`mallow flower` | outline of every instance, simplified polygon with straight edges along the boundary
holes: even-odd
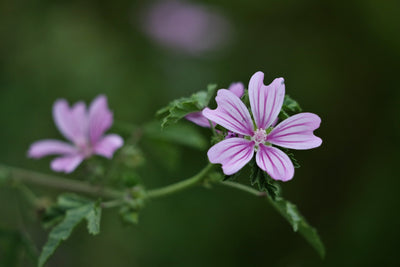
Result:
[[[83,160],[95,155],[99,155],[111,159],[115,151],[123,145],[123,140],[119,135],[113,134],[104,134],[111,126],[113,122],[113,113],[108,109],[107,99],[104,95],[100,95],[93,100],[88,110],[84,102],[78,102],[70,108],[67,101],[63,99],[56,101],[53,106],[53,117],[56,125],[63,136],[71,142],[71,143],[50,139],[41,140],[32,144],[28,152],[28,156],[32,158],[40,158],[50,155],[60,155],[51,162],[51,169],[55,171],[69,173],[75,170]]]
[[[234,94],[228,90],[219,89],[216,97],[217,107],[214,111],[208,108],[203,110],[203,114],[206,118],[243,137],[234,137],[221,141],[210,148],[207,154],[210,162],[222,164],[223,172],[227,175],[234,174],[244,167],[255,155],[257,165],[274,179],[285,181],[291,180],[294,175],[294,167],[289,157],[275,146],[301,150],[314,148],[321,145],[322,140],[314,135],[313,131],[319,127],[321,120],[315,113],[299,113],[284,120],[277,125],[273,126],[279,114],[283,104],[285,93],[284,78],[277,78],[268,86],[263,85],[264,73],[258,72],[251,77],[248,88],[249,98],[253,119],[244,103]]]
[[[204,115],[203,117],[202,111],[198,111],[200,112],[194,112],[189,114],[185,116],[186,119],[202,127],[208,127],[209,129],[210,125],[209,121]],[[228,90],[234,94],[239,98],[243,97],[244,91],[244,85],[240,82],[235,82],[237,83],[233,83],[229,86]],[[215,123],[212,124],[215,126]]]

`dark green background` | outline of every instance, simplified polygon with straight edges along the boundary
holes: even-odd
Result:
[[[300,102],[304,110],[319,114],[323,121],[316,133],[324,140],[321,148],[295,153],[302,166],[293,180],[282,185],[285,197],[294,202],[313,225],[317,227],[327,249],[326,259],[322,261],[306,242],[291,230],[290,226],[265,202],[244,193],[225,188],[216,187],[211,190],[196,188],[148,204],[141,214],[139,226],[130,227],[122,226],[115,210],[106,210],[103,215],[101,235],[90,237],[82,224],[67,242],[63,243],[50,262],[48,266],[394,266],[398,264],[399,216],[398,195],[400,180],[397,173],[399,140],[399,89],[398,84],[400,52],[400,1],[223,1],[203,1],[219,9],[232,23],[234,30],[231,41],[224,49],[199,56],[192,56],[170,51],[155,44],[141,31],[137,23],[140,11],[148,1],[20,1],[3,0],[0,4],[0,162],[50,173],[47,160],[35,161],[27,159],[25,155],[30,143],[38,139],[60,136],[53,123],[50,110],[55,99],[62,97],[74,102],[82,99],[88,102],[100,93],[106,94],[116,119],[139,124],[152,119],[156,110],[174,98],[187,95],[204,88],[211,81],[225,88],[231,81],[242,81],[246,84],[253,73],[260,70],[266,73],[265,84],[280,76],[285,77],[287,93]],[[32,212],[20,211],[21,201],[14,190],[3,187],[0,191],[0,228],[11,230],[21,229],[30,235],[38,249],[45,243],[46,234]],[[142,170],[143,182],[149,186],[165,185],[192,175],[206,163],[206,153],[183,148],[180,164],[172,169],[150,159]],[[37,194],[48,194],[43,190],[35,188]],[[21,264],[29,266],[30,262],[25,259]]]

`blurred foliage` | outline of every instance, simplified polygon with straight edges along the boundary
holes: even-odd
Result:
[[[312,225],[316,226],[327,248],[326,259],[322,262],[302,239],[288,230],[288,226],[273,209],[265,207],[265,203],[239,192],[217,187],[210,190],[198,188],[152,203],[141,214],[140,224],[123,228],[116,210],[102,213],[102,233],[95,237],[89,235],[84,227],[78,226],[74,235],[57,251],[49,262],[49,266],[338,266],[396,266],[400,218],[396,212],[399,201],[398,190],[400,183],[395,167],[398,160],[399,135],[398,110],[400,102],[397,77],[400,62],[399,1],[320,1],[314,0],[292,1],[201,1],[220,10],[233,24],[231,43],[223,49],[198,56],[171,51],[155,44],[145,36],[138,25],[140,13],[149,1],[5,1],[0,2],[0,117],[2,128],[0,132],[0,162],[50,173],[49,160],[33,161],[25,158],[29,143],[45,137],[61,137],[52,121],[51,106],[56,99],[61,97],[73,102],[81,99],[87,101],[101,93],[107,94],[116,119],[139,125],[154,118],[155,112],[173,99],[190,95],[214,81],[224,87],[235,81],[248,82],[251,75],[258,70],[264,71],[267,83],[278,77],[285,77],[286,92],[301,103],[302,109],[321,115],[322,126],[316,133],[324,142],[320,148],[310,151],[300,151],[295,154],[304,167],[297,170],[293,181],[281,185],[287,197],[299,206]],[[143,155],[147,161],[137,171],[146,187],[162,186],[189,177],[206,163],[206,153],[190,148],[165,147],[161,139],[158,146],[149,148],[143,139]],[[19,206],[17,197],[8,188],[0,188],[0,228],[15,233],[29,233],[37,249],[45,243],[47,234],[33,216],[20,217],[20,213],[29,214],[29,209]],[[8,259],[25,249],[17,249],[13,238],[1,238],[0,266],[18,266],[18,261]],[[54,196],[54,192],[33,187],[37,194]],[[175,158],[175,164],[161,163],[164,158]],[[25,255],[22,266],[34,265]],[[237,177],[239,181],[247,182],[249,177]],[[9,253],[3,247],[13,247]]]

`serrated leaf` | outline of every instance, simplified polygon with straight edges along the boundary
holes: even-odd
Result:
[[[161,127],[164,128],[169,125],[175,123],[182,118],[188,114],[194,112],[199,111],[206,107],[215,93],[216,87],[215,83],[207,86],[207,91],[200,91],[194,94],[190,97],[184,97],[173,101],[169,103],[169,105],[159,110],[155,115],[162,117]]]
[[[88,232],[93,235],[95,235],[99,234],[100,230],[100,227],[101,211],[100,203],[96,203],[91,210],[86,216]]]
[[[87,219],[87,227],[90,234],[98,234],[100,229],[101,208],[99,203],[95,203],[85,198],[72,194],[64,194],[59,197],[56,205],[48,211],[54,214],[48,213],[48,218],[47,223],[54,224],[55,221],[60,222],[50,231],[48,239],[42,250],[39,260],[38,266],[43,266],[60,244],[63,241],[69,238],[73,230],[82,220]],[[62,217],[63,213],[65,217]]]
[[[289,223],[292,227],[295,232],[299,232],[308,242],[319,254],[323,259],[325,256],[325,248],[315,228],[311,226],[301,214],[295,205],[288,201],[280,197],[279,197],[274,200],[271,198],[271,203],[277,210]]]
[[[186,146],[197,149],[202,150],[208,147],[208,140],[198,131],[198,127],[194,125],[187,123],[183,123],[172,125],[167,128],[162,129],[157,121],[149,124],[144,127],[144,132],[148,138],[154,139],[167,142]]]
[[[68,239],[76,225],[80,223],[87,215],[93,208],[93,204],[89,204],[76,208],[71,209],[67,211],[65,216],[63,220],[56,226],[52,229],[49,235],[48,241],[46,243],[43,248],[40,256],[38,265],[43,266],[49,258],[54,252],[61,242]]]
[[[256,185],[257,183],[260,192],[266,192],[272,199],[276,199],[280,194],[280,187],[278,183],[274,180],[264,171],[258,167],[254,158],[249,163],[251,169],[250,176],[250,181],[252,186]]]

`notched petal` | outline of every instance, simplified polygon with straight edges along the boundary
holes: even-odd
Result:
[[[266,129],[272,125],[272,124],[278,116],[283,104],[285,93],[285,87],[283,78],[276,78],[269,86],[265,86],[263,82],[264,77],[264,73],[259,71],[252,76],[249,83],[249,96],[250,104],[254,119],[258,128]]]

